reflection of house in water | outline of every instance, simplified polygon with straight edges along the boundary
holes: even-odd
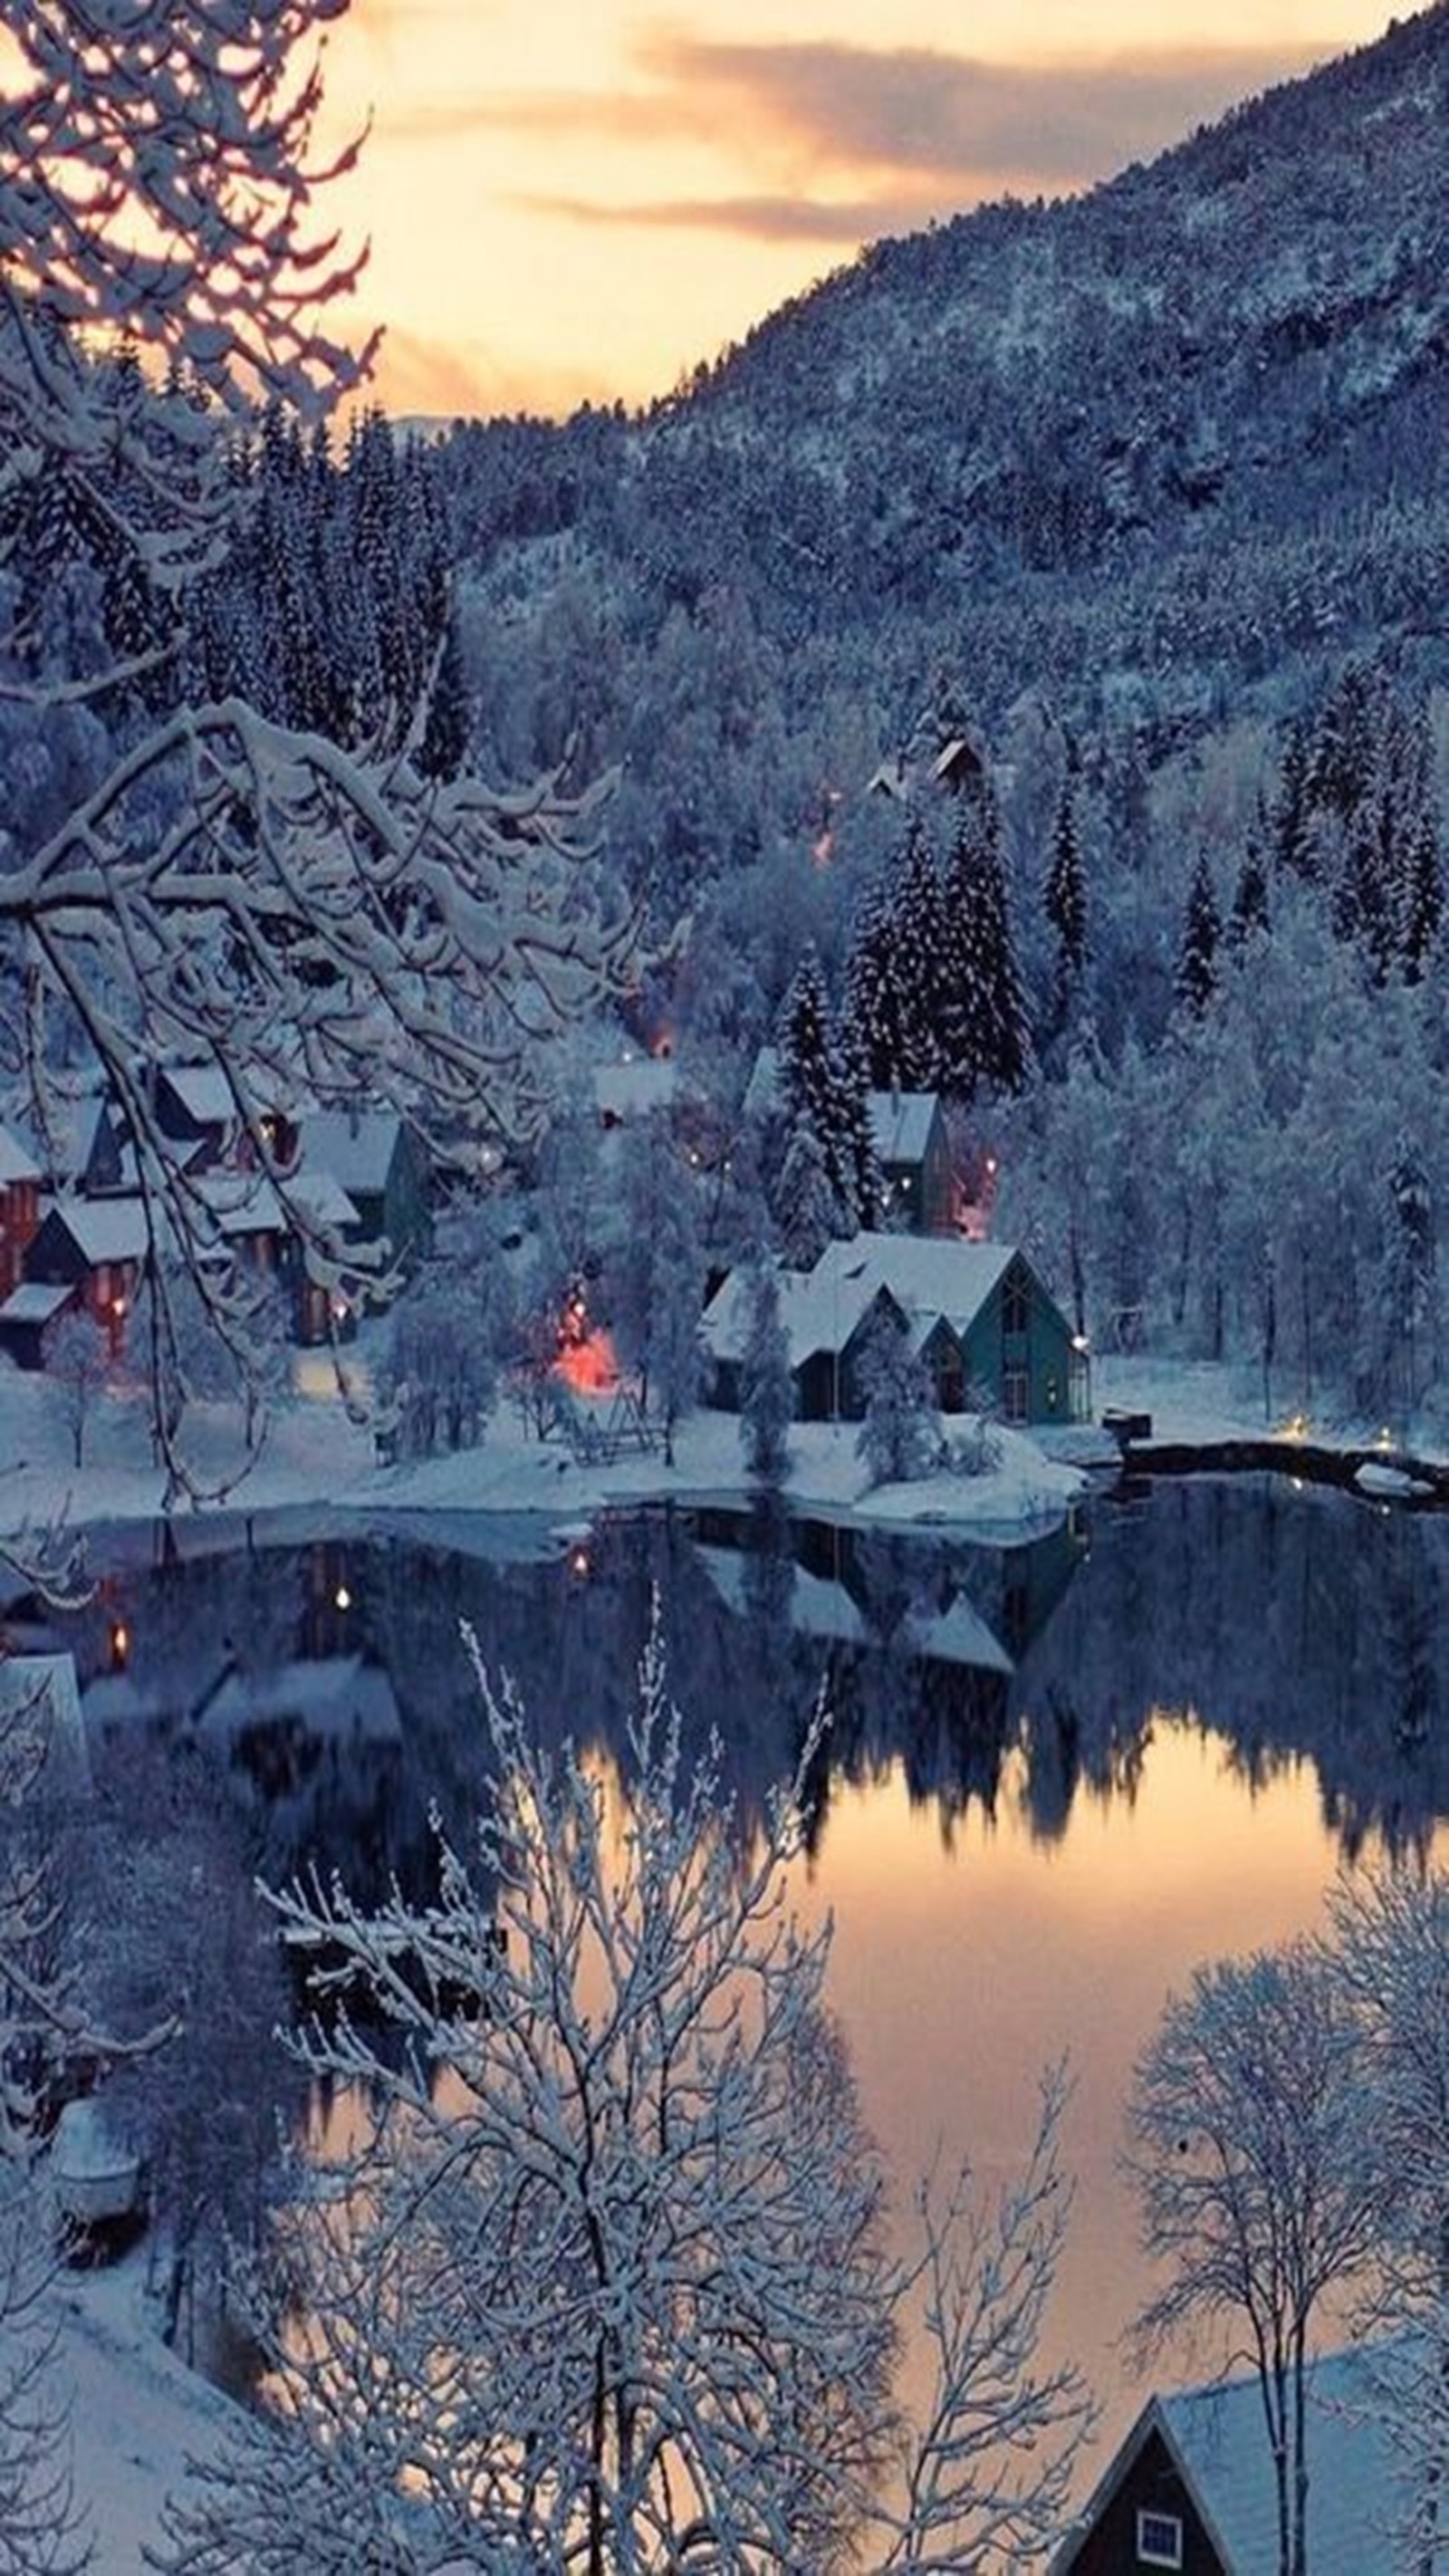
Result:
[[[892,1643],[926,1657],[1010,1675],[1054,1611],[1080,1561],[1085,1541],[1074,1514],[1047,1533],[1022,1544],[994,1547],[945,1539],[941,1533],[802,1520],[782,1523],[794,1572],[789,1623],[799,1634],[859,1643]],[[705,1509],[691,1515],[692,1528],[711,1578],[731,1606],[745,1606],[742,1568],[752,1551],[752,1522],[737,1512]]]
[[[700,1563],[728,1608],[756,1629],[767,1683],[782,1680],[760,1626],[760,1603],[767,1600],[781,1629],[774,1655],[819,1648],[833,1712],[831,1761],[843,1769],[900,1759],[913,1797],[932,1796],[956,1811],[975,1798],[991,1808],[1010,1731],[1020,1661],[1066,1589],[1082,1553],[1083,1539],[1071,1523],[1025,1545],[995,1549],[945,1540],[940,1534],[782,1520],[776,1527],[774,1553],[760,1547],[758,1526],[735,1513],[702,1511],[692,1518]]]
[[[231,1769],[242,1769],[272,1816],[294,1801],[315,1806],[320,1778],[337,1775],[345,1763],[353,1777],[360,1759],[401,1749],[402,1727],[396,1698],[388,1674],[356,1652],[316,1659],[299,1658],[263,1674],[231,1667],[197,1711],[193,1730],[198,1742],[226,1752]]]

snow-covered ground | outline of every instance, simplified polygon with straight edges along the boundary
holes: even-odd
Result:
[[[314,1365],[296,1397],[276,1415],[262,1458],[226,1496],[229,1508],[258,1512],[315,1505],[391,1513],[543,1514],[554,1520],[579,1521],[609,1503],[738,1499],[746,1490],[737,1419],[702,1409],[678,1426],[672,1467],[658,1450],[603,1463],[578,1461],[557,1438],[543,1443],[526,1433],[512,1408],[499,1409],[480,1448],[393,1467],[378,1465],[369,1425],[349,1418],[327,1369]],[[75,1470],[65,1458],[66,1439],[43,1379],[0,1364],[0,1535],[63,1516],[72,1527],[155,1517],[163,1508],[164,1474],[153,1461],[144,1404],[139,1396],[112,1396],[86,1430],[84,1466]],[[1021,1434],[1001,1432],[999,1466],[988,1475],[937,1477],[907,1486],[869,1489],[852,1424],[800,1424],[793,1428],[786,1496],[796,1509],[895,1521],[921,1519],[998,1533],[1058,1517],[1082,1486],[1080,1469]],[[239,1464],[235,1430],[223,1412],[198,1408],[189,1450],[204,1480],[223,1485]],[[1090,1437],[1062,1440],[1073,1454],[1096,1455]]]

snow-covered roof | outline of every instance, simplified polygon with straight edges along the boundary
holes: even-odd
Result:
[[[678,1067],[673,1059],[641,1055],[594,1068],[593,1083],[595,1102],[600,1116],[611,1121],[643,1116],[656,1109],[672,1105],[678,1093]]]
[[[86,1261],[93,1266],[101,1263],[144,1259],[149,1246],[145,1210],[139,1197],[116,1196],[56,1200],[47,1212],[61,1220]]]
[[[263,1173],[226,1171],[208,1173],[196,1183],[197,1195],[212,1212],[222,1236],[233,1239],[260,1233],[279,1233],[286,1230],[285,1214],[275,1189]]]
[[[1081,2518],[1074,2539],[1080,2540],[1117,2489],[1150,2432],[1158,2430],[1170,2449],[1230,2576],[1254,2576],[1278,2563],[1276,2486],[1256,2373],[1153,2399],[1117,2452]],[[1387,2534],[1403,2504],[1391,2438],[1371,2405],[1369,2354],[1357,2347],[1311,2361],[1308,2373],[1309,2534],[1313,2576],[1362,2576],[1393,2561]],[[1070,2540],[1053,2566],[1065,2576],[1075,2561]]]
[[[872,1090],[867,1097],[874,1152],[882,1164],[918,1164],[924,1160],[932,1124],[938,1110],[938,1095],[934,1092],[904,1092]]]
[[[199,1124],[226,1127],[239,1123],[235,1098],[230,1084],[218,1066],[210,1064],[168,1066],[164,1068],[165,1079],[171,1090],[191,1118]]]
[[[744,1092],[742,1105],[745,1116],[766,1118],[780,1105],[780,1059],[778,1047],[763,1044],[758,1051]]]
[[[878,1296],[880,1284],[863,1260],[857,1268],[844,1264],[824,1275],[782,1272],[779,1281],[780,1318],[787,1337],[792,1368],[798,1368],[816,1352],[843,1350]],[[730,1273],[704,1312],[701,1329],[706,1348],[719,1360],[738,1360],[743,1354],[749,1332],[748,1275],[738,1269]]]
[[[21,1282],[0,1308],[0,1325],[11,1324],[44,1326],[77,1294],[74,1284],[55,1285]]]
[[[308,1173],[325,1173],[348,1193],[374,1196],[385,1189],[402,1130],[402,1121],[395,1112],[375,1109],[316,1111],[300,1120],[300,1163]]]
[[[40,1176],[37,1165],[24,1147],[8,1128],[0,1123],[0,1186],[38,1180]]]
[[[903,1314],[917,1348],[942,1318],[963,1338],[1016,1254],[1011,1245],[970,1243],[958,1238],[860,1233],[850,1240],[830,1242],[809,1274],[782,1273],[779,1280],[781,1320],[788,1337],[792,1367],[800,1367],[814,1352],[842,1350],[884,1290]],[[706,1346],[718,1360],[742,1357],[748,1330],[747,1275],[738,1269],[728,1276],[705,1312],[702,1327]]]
[[[361,1222],[354,1202],[340,1182],[328,1171],[301,1168],[287,1180],[288,1195],[314,1225],[341,1233]]]

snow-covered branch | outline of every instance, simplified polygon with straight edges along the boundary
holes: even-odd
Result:
[[[315,2016],[294,2043],[308,2069],[377,2109],[356,2154],[300,2185],[280,2225],[275,2282],[259,2284],[258,2318],[283,2404],[278,2435],[255,2432],[168,2509],[171,2570],[331,2566],[341,2514],[358,2562],[422,2571],[449,2563],[575,2568],[834,2569],[879,2543],[881,2570],[1025,2566],[1040,2552],[1086,2416],[1074,2373],[1038,2371],[1034,2348],[1065,2219],[1055,2146],[1062,2087],[1049,2079],[1035,2156],[992,2211],[962,2188],[923,2198],[924,2251],[902,2259],[887,2240],[884,2176],[823,1991],[831,1928],[801,1929],[788,1907],[804,1779],[820,1740],[817,1720],[795,1781],[746,1846],[722,1797],[717,1746],[688,1766],[656,1635],[643,1661],[625,1781],[569,1749],[555,1762],[540,1752],[512,1693],[479,1677],[494,1790],[470,1852],[441,1846],[437,1901],[365,1913],[334,1883],[274,1897],[284,1940],[307,1969]],[[902,2324],[923,2300],[939,2363],[934,2413],[912,2440],[899,2424],[894,2382]]]

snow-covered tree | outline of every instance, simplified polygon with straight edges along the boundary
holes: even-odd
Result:
[[[1011,1093],[1021,1086],[1033,1056],[1029,1022],[1010,924],[999,808],[989,774],[962,796],[960,824],[941,887],[943,953],[939,967],[941,1083],[953,1095],[968,1101],[982,1082]]]
[[[1064,782],[1052,837],[1052,854],[1043,892],[1043,910],[1055,935],[1056,949],[1053,976],[1053,1000],[1058,1020],[1065,1018],[1073,992],[1079,987],[1087,956],[1087,904],[1075,779],[1069,774]]]
[[[28,1081],[43,1132],[55,1108],[50,1073],[61,1043],[98,1066],[129,1129],[157,1241],[183,1250],[215,1327],[245,1359],[250,1315],[232,1296],[217,1217],[180,1170],[157,1118],[145,1068],[167,1049],[216,1065],[293,1229],[323,1261],[341,1252],[271,1148],[272,1112],[301,1094],[323,1103],[369,1096],[466,1138],[481,1129],[535,1130],[547,1109],[539,1049],[587,1000],[620,984],[635,925],[577,866],[591,838],[594,800],[567,792],[558,776],[504,795],[466,773],[438,782],[419,763],[429,706],[398,707],[359,754],[271,719],[234,691],[218,699],[172,697],[94,755],[69,810],[8,851],[0,879],[0,1051]],[[259,396],[314,414],[366,369],[328,334],[330,316],[355,275],[313,226],[320,71],[306,44],[343,0],[173,0],[96,16],[66,0],[31,0],[6,16],[13,68],[0,108],[0,568],[9,631],[0,636],[0,683],[47,741],[169,662],[194,584],[215,562],[243,497],[220,430]],[[103,577],[135,574],[171,620],[155,649],[120,658],[101,621],[77,638],[68,668],[36,667],[21,601],[31,491],[61,471],[93,536]],[[169,370],[164,385],[95,349],[119,331]]]
[[[930,1408],[931,1392],[926,1370],[911,1350],[909,1330],[901,1316],[884,1307],[867,1331],[857,1369],[865,1406],[856,1444],[872,1485],[910,1480],[926,1473],[940,1444]]]
[[[109,1336],[88,1312],[75,1312],[65,1315],[46,1338],[45,1367],[50,1400],[70,1442],[72,1462],[77,1469],[83,1466],[86,1434],[114,1379],[114,1360]]]
[[[1047,2081],[1037,2142],[1022,2174],[995,2200],[976,2196],[967,2177],[919,2196],[917,2250],[900,2257],[886,2244],[884,2177],[823,1992],[831,1932],[802,1929],[789,1910],[790,1867],[802,1844],[800,1787],[820,1736],[812,1729],[792,1795],[777,1797],[748,1845],[737,1835],[713,1753],[688,1768],[655,1637],[646,1653],[623,1785],[572,1752],[544,1756],[512,1697],[481,1685],[496,1785],[472,1855],[444,1847],[437,1902],[365,1915],[334,1885],[276,1899],[283,1936],[309,1978],[319,2017],[296,2041],[307,2066],[377,2105],[376,2128],[326,2191],[294,2202],[280,2234],[282,2306],[262,2318],[282,2406],[278,2424],[249,2427],[169,2505],[167,2567],[193,2576],[386,2566],[416,2576],[448,2564],[605,2570],[674,2566],[1004,2570],[1037,2564],[1053,2544],[1085,2412],[1075,2373],[1040,2366],[1034,2349],[1066,2217],[1055,2149],[1062,2088]],[[899,2326],[919,2295],[933,2367],[919,2430],[897,2412],[892,2388]],[[286,2332],[287,2292],[305,2307],[306,2336]]]
[[[1144,2245],[1165,2276],[1137,2319],[1138,2344],[1149,2353],[1199,2319],[1245,2334],[1260,2383],[1276,2493],[1276,2576],[1306,2576],[1311,2482],[1304,2374],[1324,2300],[1365,2274],[1374,2245],[1374,2196],[1363,2157],[1368,2110],[1357,2017],[1318,1949],[1303,1941],[1197,1969],[1185,1994],[1174,1996],[1135,2066],[1129,2103],[1129,2169],[1139,2194]]]
[[[606,1262],[611,1318],[620,1356],[639,1376],[641,1403],[658,1419],[664,1435],[666,1464],[673,1463],[673,1438],[679,1420],[696,1402],[704,1374],[699,1329],[704,1300],[705,1272],[701,1205],[692,1170],[678,1153],[667,1117],[657,1112],[625,1129],[620,1148],[618,1208],[619,1234]]]
[[[1212,998],[1218,983],[1218,948],[1223,924],[1205,851],[1199,854],[1190,885],[1174,980],[1175,997],[1186,1014],[1201,1017]]]
[[[1377,2272],[1363,2322],[1374,2340],[1369,2377],[1407,2474],[1403,2565],[1415,2572],[1440,2566],[1449,2543],[1449,2498],[1443,2494],[1449,2415],[1449,1882],[1437,1867],[1420,1874],[1378,1868],[1367,1875],[1341,1879],[1330,1901],[1329,1965],[1359,2018],[1374,2114],[1362,2142],[1376,2204]]]
[[[749,1475],[764,1484],[779,1484],[789,1465],[788,1431],[796,1410],[796,1389],[790,1363],[789,1339],[781,1313],[779,1279],[773,1263],[761,1257],[748,1266],[746,1296],[746,1335],[740,1362],[739,1398],[740,1436]]]
[[[826,1154],[808,1111],[799,1117],[790,1131],[772,1197],[781,1254],[787,1267],[803,1272],[812,1268],[831,1239],[848,1237],[854,1227],[832,1179]]]
[[[508,1306],[500,1313],[497,1299],[472,1295],[450,1264],[430,1264],[400,1299],[392,1315],[387,1348],[379,1375],[379,1392],[392,1425],[398,1455],[424,1457],[478,1444],[496,1398],[500,1360],[506,1347]]]
[[[44,1786],[46,1736],[40,1703],[6,1675],[0,1662],[0,2569],[4,2576],[70,2576],[88,2563],[89,2552],[72,2493],[68,2416],[52,2368],[57,2330],[50,2298],[54,2268],[48,2212],[36,2171],[40,2108],[47,2075],[60,2061],[73,2000],[68,1970],[55,1959],[56,1901],[46,1875],[37,1811]]]

